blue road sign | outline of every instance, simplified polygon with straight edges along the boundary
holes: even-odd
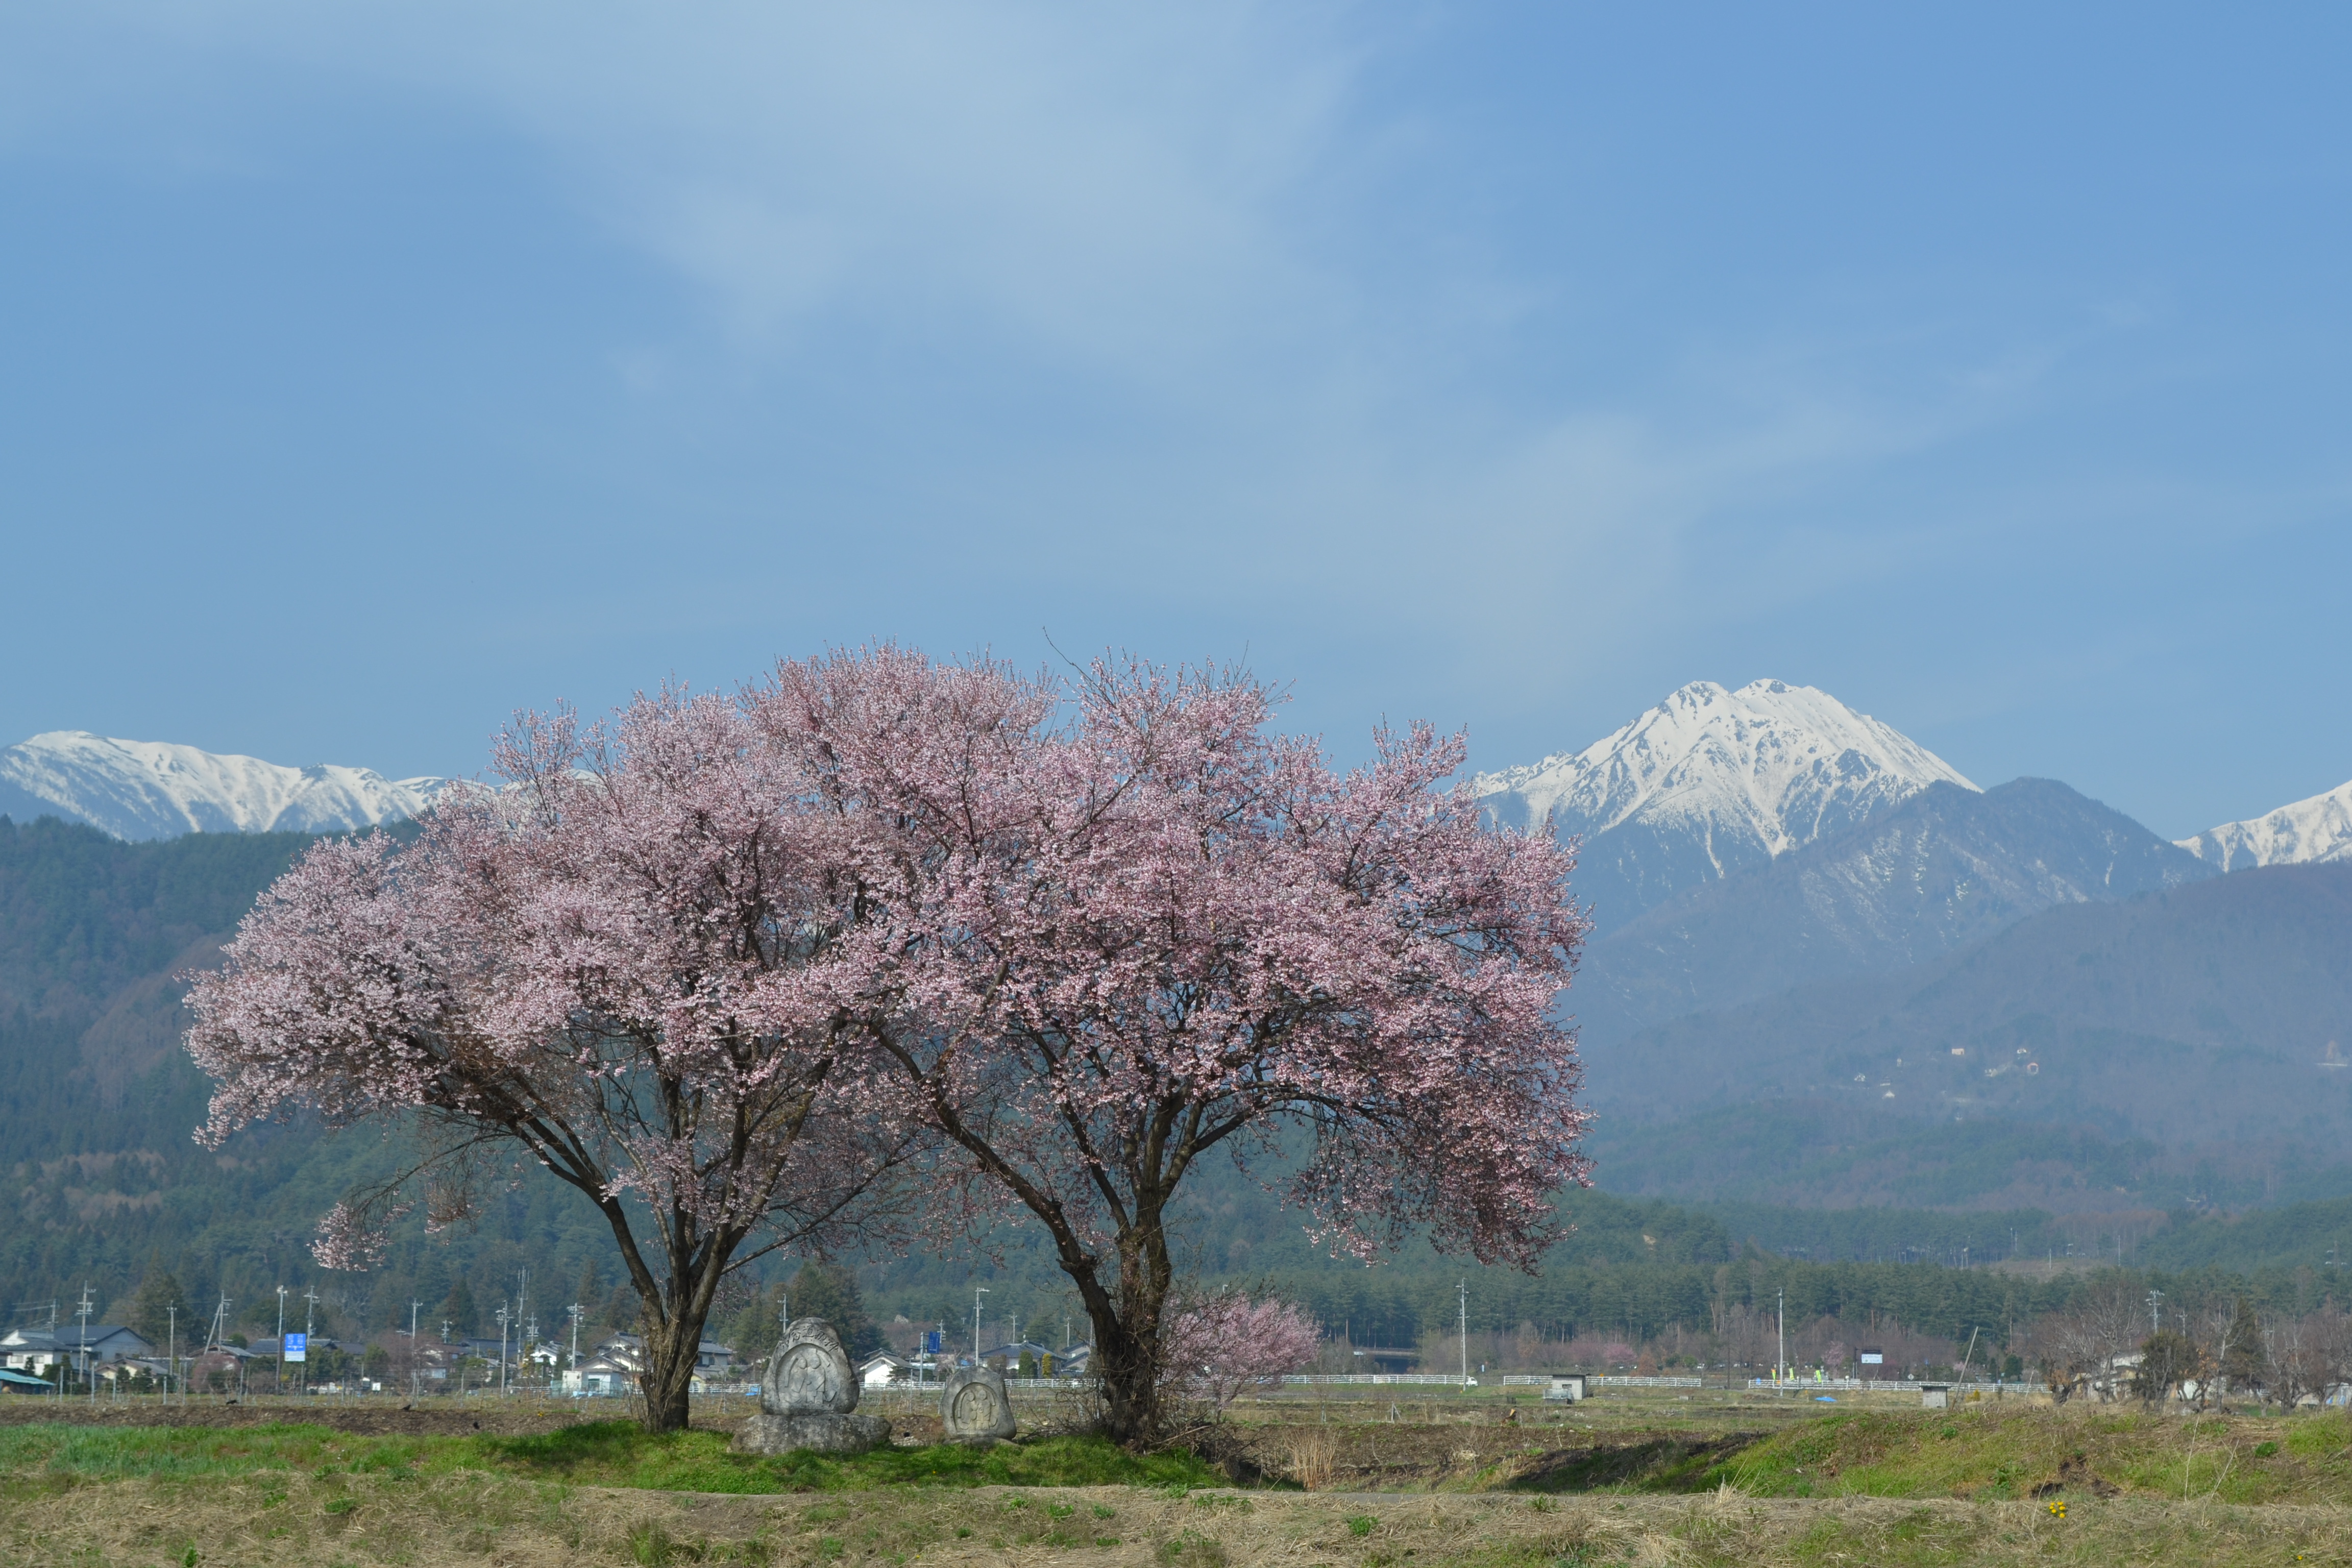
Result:
[[[284,1361],[290,1363],[305,1363],[307,1359],[307,1333],[290,1332],[284,1336],[282,1349]]]
[[[942,1337],[940,1331],[934,1330],[925,1331],[923,1349],[929,1353],[936,1355],[942,1350]]]

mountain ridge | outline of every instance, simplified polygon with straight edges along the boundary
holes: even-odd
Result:
[[[0,814],[28,823],[43,814],[85,824],[134,843],[194,832],[348,832],[417,816],[457,781],[432,775],[393,781],[371,769],[325,764],[299,768],[169,742],[126,741],[75,730],[46,732],[0,751]]]
[[[2053,906],[2126,898],[2222,874],[2123,815],[2053,780],[2023,779],[1974,793],[1939,781],[1856,826],[1677,895],[1591,944],[1582,964],[1575,1004],[1588,1038],[1603,1039],[1679,1015],[1735,1005],[1811,982],[1893,972],[1941,958]]]
[[[2175,841],[2179,847],[2227,871],[2284,864],[2322,863],[2352,859],[2352,781],[2334,789],[2278,808],[2261,816],[2219,826],[2187,839]]]

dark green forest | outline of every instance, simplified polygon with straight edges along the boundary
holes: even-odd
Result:
[[[254,1130],[215,1153],[194,1142],[207,1087],[181,1050],[180,971],[209,963],[256,897],[309,841],[295,835],[199,835],[133,845],[47,818],[22,826],[0,816],[0,1157],[16,1184],[17,1222],[0,1241],[0,1268],[12,1322],[69,1310],[84,1286],[121,1317],[142,1278],[167,1270],[201,1316],[226,1294],[236,1324],[274,1328],[278,1286],[320,1291],[323,1333],[356,1334],[394,1326],[478,1331],[502,1300],[520,1300],[549,1332],[578,1301],[591,1330],[627,1326],[635,1312],[601,1220],[572,1189],[526,1171],[475,1226],[431,1239],[411,1220],[381,1268],[362,1276],[320,1271],[307,1253],[316,1218],[341,1192],[400,1158],[399,1142],[370,1131],[330,1136],[302,1122]],[[2116,1258],[2184,1280],[2239,1274],[2281,1302],[2331,1294],[2336,1258],[2352,1259],[2352,1198],[2224,1216],[2185,1213],[2059,1216],[2036,1209],[1824,1208],[1686,1205],[1583,1190],[1562,1199],[1577,1227],[1533,1276],[1440,1258],[1417,1242],[1373,1268],[1326,1254],[1255,1180],[1229,1170],[1205,1171],[1179,1216],[1180,1252],[1195,1278],[1281,1289],[1357,1344],[1406,1346],[1454,1328],[1457,1282],[1468,1283],[1474,1331],[1654,1335],[1676,1325],[1701,1333],[1726,1311],[1786,1289],[1794,1313],[1880,1313],[1929,1335],[2002,1331],[2078,1288],[1957,1266],[2010,1258]],[[863,1343],[897,1318],[969,1331],[977,1285],[991,1335],[1018,1316],[1025,1332],[1057,1340],[1072,1300],[1032,1232],[1015,1224],[978,1244],[918,1237],[899,1251],[842,1258],[810,1300],[856,1290],[877,1326],[857,1329]],[[759,1323],[805,1260],[776,1257],[750,1270],[713,1326]],[[1988,1163],[2016,1154],[2007,1134],[1964,1130],[1962,1141]]]

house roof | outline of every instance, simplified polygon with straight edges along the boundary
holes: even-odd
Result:
[[[633,1352],[641,1352],[645,1342],[641,1336],[625,1333],[609,1336],[596,1342],[595,1349],[600,1352],[616,1349],[625,1349]],[[719,1353],[732,1356],[735,1352],[732,1347],[715,1341],[701,1340],[698,1346],[698,1354]]]
[[[1072,1347],[1066,1351],[1060,1351],[1032,1342],[1013,1342],[983,1351],[981,1359],[985,1360],[1001,1356],[1016,1361],[1025,1352],[1039,1358],[1049,1355],[1064,1360],[1077,1353],[1082,1347]]]
[[[276,1335],[263,1335],[251,1339],[245,1350],[252,1356],[275,1357],[281,1353],[279,1338]],[[325,1335],[312,1334],[306,1341],[306,1352],[314,1352],[344,1348],[336,1341]]]
[[[143,1345],[150,1343],[129,1326],[118,1324],[90,1324],[87,1330],[86,1342],[83,1329],[79,1323],[54,1327],[21,1328],[10,1331],[5,1336],[0,1336],[0,1347],[79,1350],[85,1342],[95,1349],[110,1340],[127,1336]]]

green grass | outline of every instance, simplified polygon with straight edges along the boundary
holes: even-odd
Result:
[[[726,1435],[695,1430],[652,1437],[629,1422],[573,1426],[542,1436],[359,1436],[297,1423],[232,1428],[95,1428],[47,1424],[0,1429],[0,1497],[38,1495],[79,1483],[141,1478],[176,1479],[237,1478],[267,1471],[302,1471],[320,1479],[338,1473],[414,1479],[474,1469],[528,1479],[621,1488],[744,1494],[867,1490],[890,1487],[1072,1486],[1118,1484],[1177,1489],[1219,1484],[1223,1479],[1188,1452],[1137,1457],[1100,1439],[1064,1436],[978,1449],[949,1445],[885,1448],[850,1458],[803,1453],[771,1458],[732,1453]]]
[[[1668,1490],[1729,1483],[1758,1496],[1794,1498],[1858,1495],[1901,1499],[1966,1498],[1990,1501],[2134,1495],[2186,1501],[2207,1498],[2227,1503],[2306,1502],[2340,1505],[2352,1500],[2352,1426],[2336,1414],[2263,1419],[2211,1415],[2194,1418],[2111,1406],[2060,1412],[2041,1408],[1982,1408],[1940,1415],[1859,1412],[1823,1416],[1746,1447],[1693,1477],[1673,1476],[1633,1489]]]
[[[1096,1486],[1192,1487],[1223,1484],[1223,1479],[1189,1452],[1138,1457],[1097,1437],[1058,1436],[983,1448],[948,1445],[883,1448],[855,1458],[803,1452],[773,1458],[734,1454],[723,1434],[692,1431],[652,1438],[629,1423],[610,1422],[572,1426],[541,1436],[464,1438],[499,1468],[579,1483],[676,1490],[745,1493],[866,1490],[895,1486]]]

